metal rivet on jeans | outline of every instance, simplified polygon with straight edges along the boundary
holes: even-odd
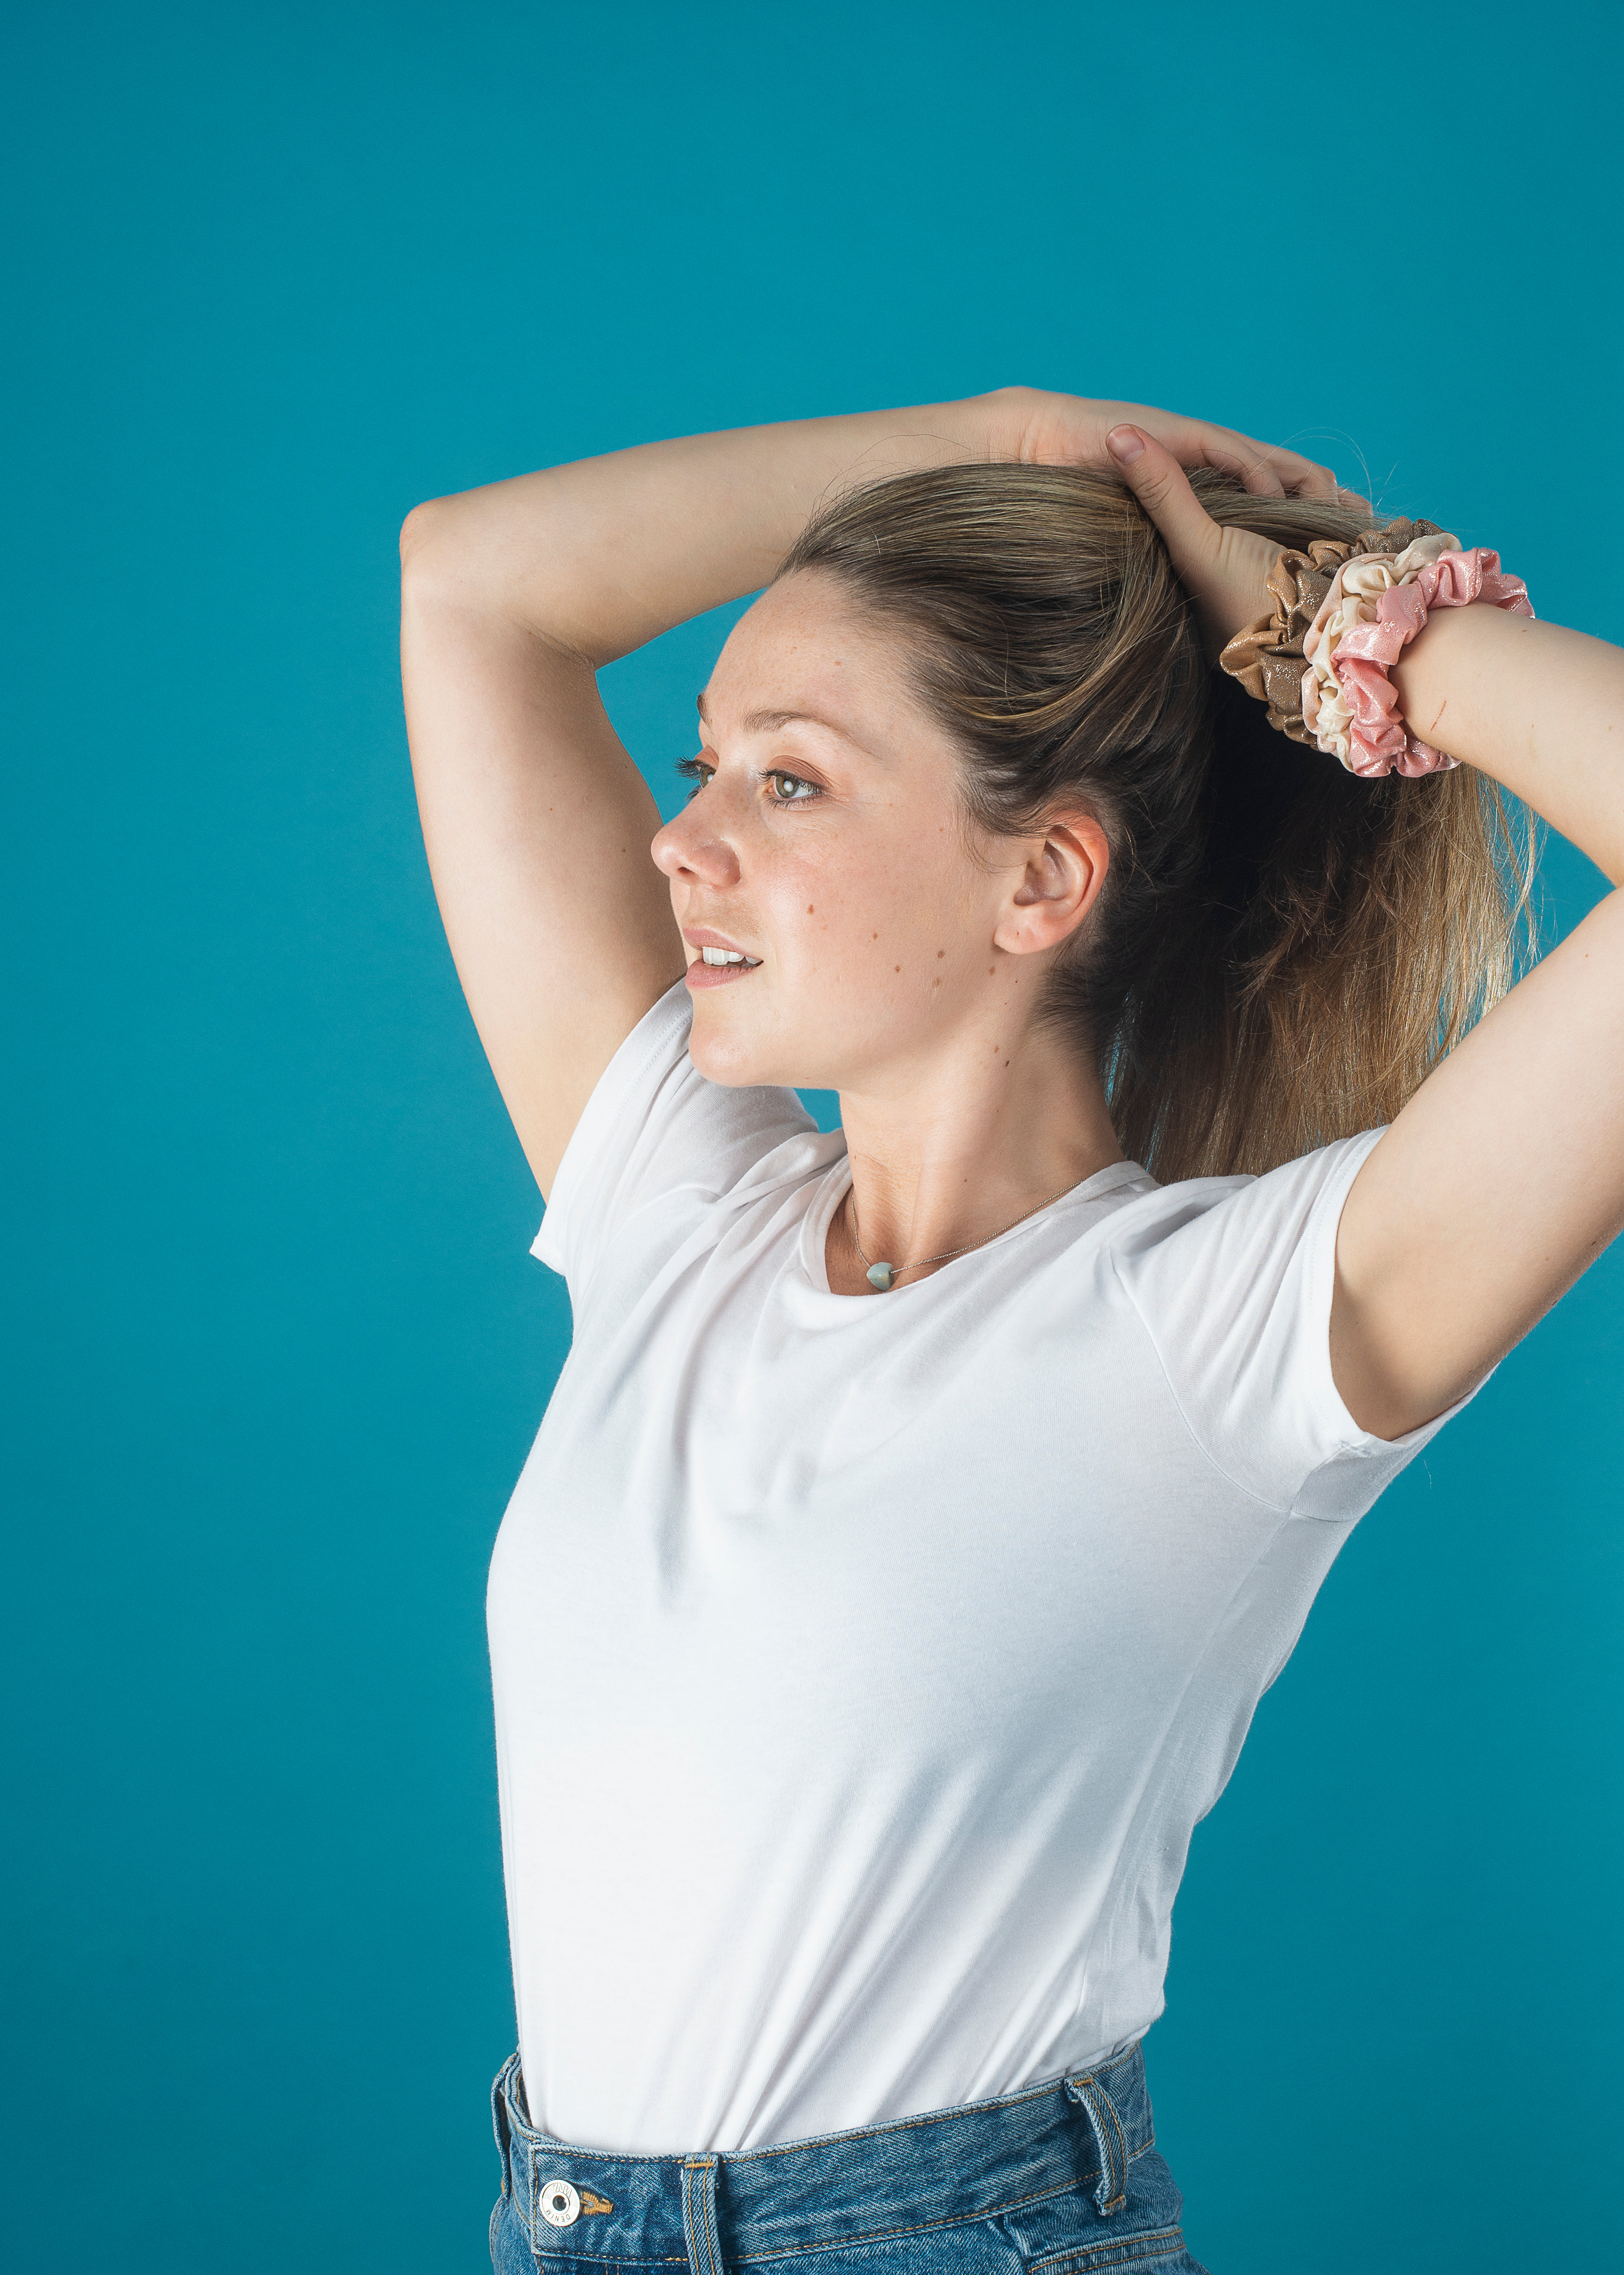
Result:
[[[566,2181],[549,2180],[542,2182],[539,2193],[539,2205],[543,2218],[555,2227],[567,2226],[576,2222],[580,2211],[580,2200],[577,2189]]]

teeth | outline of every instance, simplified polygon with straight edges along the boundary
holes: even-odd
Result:
[[[752,964],[755,960],[750,959],[741,952],[728,950],[706,945],[700,951],[702,961],[708,965],[729,965]]]

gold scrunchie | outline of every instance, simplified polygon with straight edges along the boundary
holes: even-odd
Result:
[[[1317,739],[1302,717],[1302,682],[1304,670],[1303,641],[1341,565],[1356,555],[1397,555],[1421,536],[1440,533],[1436,524],[1401,519],[1385,528],[1367,531],[1353,540],[1313,540],[1305,550],[1285,548],[1265,579],[1274,608],[1234,636],[1220,653],[1220,667],[1267,707],[1268,724],[1295,741],[1314,747]]]

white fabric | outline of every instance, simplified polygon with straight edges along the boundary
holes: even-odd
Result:
[[[822,1260],[827,1227],[850,1182],[842,1138],[819,1135],[791,1092],[715,1087],[688,1060],[689,997],[680,986],[650,1011],[603,1076],[568,1150],[534,1252],[568,1278],[575,1342],[499,1535],[488,1594],[505,1861],[523,2071],[534,2121],[578,2145],[653,2154],[744,2149],[1007,2093],[1079,2067],[1139,2036],[1160,2012],[1171,1910],[1192,1828],[1226,1784],[1259,1695],[1279,1671],[1348,1527],[1440,1424],[1388,1445],[1359,1431],[1333,1385],[1327,1344],[1335,1231],[1345,1193],[1379,1132],[1333,1145],[1267,1175],[1159,1186],[1135,1165],[1115,1165],[986,1247],[880,1297],[832,1295]]]

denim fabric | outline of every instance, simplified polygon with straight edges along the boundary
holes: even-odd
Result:
[[[1203,2275],[1182,2240],[1180,2193],[1157,2150],[1138,2045],[1091,2071],[1009,2097],[746,2152],[646,2157],[574,2149],[531,2126],[517,2055],[502,2070],[493,2088],[493,2114],[502,2163],[502,2193],[491,2218],[491,2254],[498,2275],[605,2275],[605,2270],[661,2269],[713,2275],[774,2261],[812,2275],[933,2275],[948,2267],[969,2275],[1080,2275],[1122,2269],[1137,2275]]]

